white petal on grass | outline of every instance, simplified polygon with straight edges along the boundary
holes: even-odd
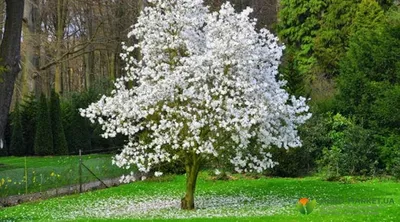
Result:
[[[289,198],[269,195],[269,196],[254,197],[247,195],[237,195],[233,196],[223,195],[201,195],[196,198],[196,211],[182,211],[180,208],[180,200],[179,196],[172,195],[168,196],[164,195],[158,195],[156,196],[128,197],[123,197],[117,196],[108,198],[100,199],[95,198],[90,200],[77,199],[65,201],[50,208],[46,211],[46,215],[40,215],[41,218],[50,218],[53,220],[73,220],[78,218],[97,219],[179,219],[202,218],[214,218],[233,217],[237,218],[244,217],[252,217],[285,214],[289,213],[293,206],[296,200]]]

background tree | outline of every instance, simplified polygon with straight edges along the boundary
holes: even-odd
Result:
[[[154,1],[154,7],[147,7],[139,18],[137,23],[129,35],[141,40],[138,44],[130,47],[124,46],[125,52],[122,57],[127,64],[127,76],[118,80],[115,85],[115,89],[110,97],[103,96],[100,100],[81,111],[82,115],[101,124],[105,130],[103,137],[114,137],[119,133],[130,137],[122,152],[115,157],[115,163],[120,167],[128,168],[134,164],[141,172],[149,172],[152,167],[158,163],[180,161],[184,164],[186,172],[186,193],[181,203],[182,209],[193,209],[197,176],[202,165],[207,161],[223,156],[228,157],[233,168],[238,172],[260,172],[275,165],[268,150],[273,146],[288,148],[302,145],[295,129],[309,118],[308,109],[304,98],[297,99],[291,96],[283,89],[284,83],[276,80],[282,49],[278,44],[276,38],[265,29],[256,33],[255,22],[248,17],[252,10],[247,9],[238,14],[230,4],[224,4],[217,13],[210,14],[201,1],[178,0],[172,1]],[[142,49],[141,61],[137,61],[131,56],[136,47]],[[130,88],[126,87],[126,83],[133,80],[137,82],[137,86]],[[133,177],[127,176],[124,181],[129,181]]]
[[[10,155],[17,156],[22,156],[26,155],[26,150],[25,141],[23,135],[23,127],[21,121],[21,115],[18,103],[17,104],[12,115],[12,134],[10,148]]]
[[[220,9],[221,5],[227,2],[231,3],[237,12],[240,12],[249,7],[253,8],[253,12],[251,13],[250,17],[257,19],[257,24],[256,26],[258,29],[263,28],[267,28],[272,30],[276,27],[278,10],[279,8],[279,0],[256,0],[258,1],[250,0],[204,0],[204,4],[210,7],[211,11],[217,11]]]
[[[54,154],[59,155],[67,155],[68,153],[68,148],[67,143],[64,132],[64,129],[61,116],[61,111],[59,95],[53,90],[51,95],[50,102],[50,109],[51,125],[52,129],[53,141]]]
[[[23,25],[23,39],[21,51],[22,59],[22,71],[18,87],[20,84],[20,93],[22,98],[29,97],[32,93],[37,98],[39,98],[41,91],[39,79],[39,71],[38,73],[40,62],[39,58],[40,56],[41,40],[46,38],[42,38],[41,33],[41,19],[40,14],[41,0],[29,0],[25,2],[24,8]]]
[[[54,154],[53,143],[53,138],[51,121],[48,107],[48,103],[45,96],[42,94],[39,101],[38,108],[37,112],[38,112],[36,125],[35,142],[34,146],[35,154],[41,156],[50,155]]]
[[[17,75],[21,68],[20,65],[20,45],[21,37],[22,21],[24,6],[24,0],[5,0],[6,6],[6,18],[4,28],[4,32],[1,40],[0,49],[0,67],[6,68],[0,72],[0,145],[1,147],[4,143],[3,139],[8,117],[9,110],[13,93],[15,80]]]
[[[321,27],[318,31],[314,40],[315,48],[314,54],[318,62],[318,71],[329,78],[339,75],[339,62],[346,52],[349,41],[349,37],[355,32],[362,27],[368,28],[372,28],[383,19],[384,15],[383,10],[375,0],[331,0],[321,20]]]
[[[38,100],[37,100],[35,95],[31,94],[30,96],[26,96],[23,100],[21,104],[21,121],[23,126],[25,143],[27,151],[27,155],[33,155],[35,154],[34,145],[35,141],[35,137],[37,118]]]
[[[299,72],[303,74],[312,72],[312,68],[316,58],[313,56],[314,48],[314,43],[313,41],[320,27],[320,21],[323,13],[327,6],[327,2],[320,0],[307,1],[301,0],[281,0],[280,4],[278,32],[282,40],[292,47],[297,49],[295,57],[298,65]]]
[[[320,25],[321,28],[316,32],[315,40],[313,40],[314,48],[314,54],[318,62],[318,69],[325,77],[331,78],[337,74],[339,60],[343,57],[348,43],[348,36],[350,35],[352,22],[358,8],[358,4],[362,0],[331,0],[327,2],[328,6],[325,12],[321,18]]]
[[[398,119],[384,115],[389,110],[394,111],[398,105],[395,100],[399,83],[400,40],[399,31],[400,29],[399,10],[391,11],[387,18],[378,23],[373,26],[360,27],[352,36],[350,40],[348,52],[341,62],[340,70],[339,87],[340,92],[338,96],[339,106],[344,114],[355,117],[357,122],[368,128],[375,127],[385,127],[398,123]]]

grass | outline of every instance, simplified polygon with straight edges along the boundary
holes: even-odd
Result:
[[[196,211],[180,211],[179,206],[184,190],[185,176],[166,176],[160,179],[142,181],[107,189],[76,195],[55,198],[39,202],[29,203],[0,210],[0,220],[17,221],[116,221],[202,221],[206,220],[217,221],[400,221],[400,184],[393,181],[383,181],[375,180],[353,183],[328,182],[315,178],[290,179],[278,178],[265,178],[255,179],[245,178],[239,175],[237,180],[223,181],[210,180],[208,174],[204,172],[199,177],[196,195]],[[302,196],[317,200],[317,206],[311,214],[303,215],[296,208],[296,204]]]
[[[27,182],[25,179],[25,157],[0,157],[0,197],[5,197],[11,195],[30,193],[39,192],[54,188],[62,187],[68,185],[74,185],[79,183],[79,156],[60,156],[54,157],[51,156],[47,157],[26,157],[26,164]],[[93,155],[84,155],[82,159],[84,164],[102,179],[111,178],[115,178],[127,173],[127,170],[123,170],[111,164],[111,154],[95,154]],[[82,179],[84,183],[94,181],[96,181],[96,178],[83,168],[82,175]],[[26,181],[28,186],[26,188]]]

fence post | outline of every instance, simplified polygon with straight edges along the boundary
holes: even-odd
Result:
[[[28,181],[27,166],[27,158],[25,155],[25,161],[24,166],[25,164],[24,168],[26,169],[24,169],[25,173],[24,171],[25,181],[25,194],[28,194]]]
[[[79,150],[79,193],[82,193],[82,152],[83,151]]]

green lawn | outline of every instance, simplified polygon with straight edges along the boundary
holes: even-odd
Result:
[[[55,221],[133,221],[142,220],[165,221],[202,221],[206,220],[219,221],[400,221],[400,184],[396,182],[374,180],[350,184],[322,181],[317,178],[291,179],[275,178],[250,179],[237,176],[238,180],[222,181],[212,181],[206,173],[201,173],[196,194],[196,211],[183,211],[179,210],[180,198],[183,194],[185,180],[184,176],[166,176],[158,180],[136,182],[121,186],[78,195],[67,196],[34,203],[29,203],[0,210],[0,219],[22,221],[36,220]],[[317,200],[317,206],[311,214],[303,215],[296,208],[297,201],[303,197]]]
[[[47,157],[26,157],[26,169],[28,186],[26,190],[25,169],[25,157],[0,157],[0,198],[17,194],[31,193],[43,191],[54,188],[70,185],[74,185],[79,183],[79,156],[60,156],[54,157],[51,156]],[[111,178],[116,178],[128,172],[113,165],[111,161],[111,154],[94,154],[92,155],[84,155],[82,159],[84,164],[102,179]],[[83,182],[87,182],[96,181],[96,178],[90,174],[87,170],[83,169],[82,174],[82,178]]]

